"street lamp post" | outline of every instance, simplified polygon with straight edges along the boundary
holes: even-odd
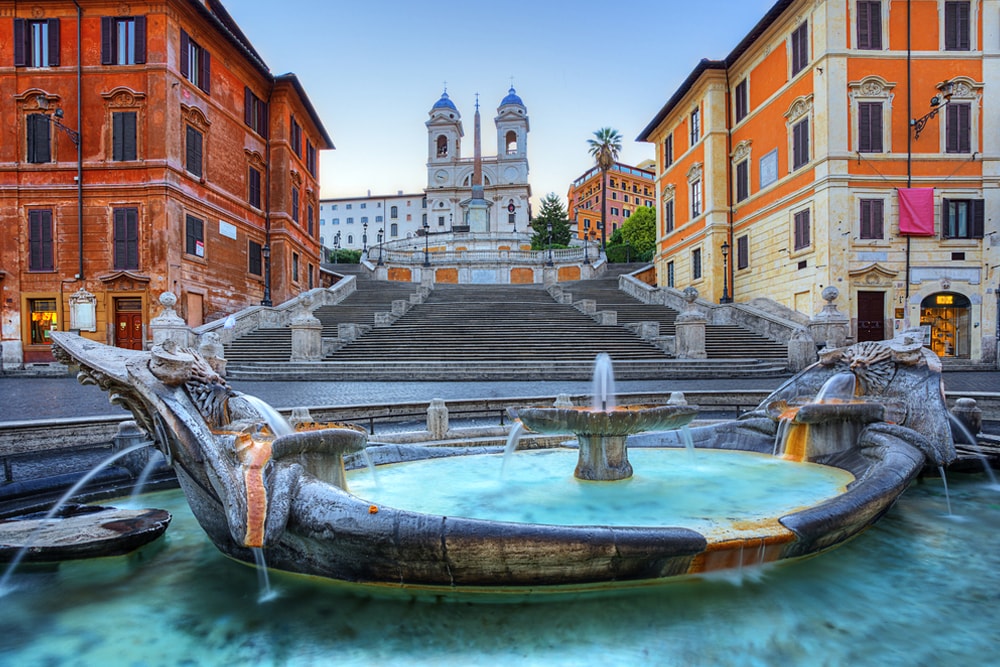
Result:
[[[551,220],[547,221],[548,239],[548,245],[549,255],[547,263],[547,266],[554,266],[553,257],[552,240],[553,224]]]
[[[334,264],[338,263],[339,256],[340,242],[341,234],[338,230],[334,237]]]
[[[723,291],[720,303],[724,304],[732,301],[729,295],[728,288],[728,255],[730,247],[727,241],[724,241],[721,246],[721,250],[723,262]]]
[[[368,224],[366,221],[363,225],[363,246],[362,255],[366,257],[367,251],[367,232]]]
[[[378,234],[379,252],[378,263],[377,261],[378,266],[384,266],[383,257],[383,230],[379,230]]]
[[[270,259],[271,251],[269,243],[265,243],[262,248],[261,252],[263,257],[265,277],[263,297],[261,303],[262,306],[272,306],[271,293],[271,266]]]
[[[425,240],[425,253],[423,266],[428,267],[430,266],[429,257],[429,250],[428,246],[429,238],[429,223],[425,221],[423,225]]]

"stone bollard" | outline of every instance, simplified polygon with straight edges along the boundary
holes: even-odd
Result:
[[[967,433],[961,433],[962,429],[956,429],[960,432],[955,434],[956,424],[952,423],[953,436],[953,440],[965,442],[972,440],[967,444],[976,444],[974,437],[982,431],[982,410],[979,408],[975,399],[962,397],[956,400],[954,407],[949,411],[962,426]]]
[[[796,373],[803,370],[817,360],[817,355],[816,344],[809,331],[804,327],[799,327],[794,331],[787,344],[788,364],[789,370]]]
[[[390,327],[397,318],[393,312],[382,311],[374,313],[374,327],[379,328]]]
[[[391,311],[394,316],[398,317],[404,315],[410,307],[409,300],[397,299],[392,301],[391,307]]]
[[[314,421],[308,409],[304,407],[297,407],[292,409],[292,411],[288,420],[289,424],[292,428],[297,430],[299,426],[312,424]]]
[[[449,414],[444,400],[435,398],[431,401],[427,410],[427,429],[433,439],[443,439],[446,435],[449,429]]]
[[[290,361],[318,361],[322,359],[322,323],[312,315],[310,308],[312,301],[311,297],[303,297],[299,313],[291,319],[290,326],[292,334],[291,341],[292,347]]]
[[[606,326],[613,326],[617,325],[617,311],[600,311],[592,314],[592,317],[598,324]]]
[[[695,307],[694,302],[698,296],[697,289],[689,286],[683,291],[684,297],[688,304],[684,311],[677,316],[675,325],[676,333],[675,342],[677,359],[703,359],[707,358],[705,343],[706,317]]]
[[[119,453],[136,446],[148,442],[148,436],[137,424],[135,420],[127,420],[120,423],[117,431],[112,440],[112,453]],[[149,464],[151,460],[163,460],[163,455],[150,444],[145,447],[141,447],[119,459],[120,465],[128,470],[132,477],[138,479]]]
[[[584,299],[573,304],[576,309],[585,314],[591,315],[597,311],[596,306],[596,301],[591,299]]]

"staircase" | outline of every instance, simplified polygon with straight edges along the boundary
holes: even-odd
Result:
[[[616,311],[618,325],[647,321],[659,322],[660,335],[676,335],[675,322],[678,312],[666,306],[654,304],[647,304],[632,297],[618,288],[618,277],[626,271],[609,271],[598,278],[562,284],[565,290],[571,294],[574,302],[586,299],[596,301],[598,311],[605,310]],[[736,325],[707,324],[705,335],[706,354],[709,359],[755,359],[780,361],[784,363],[787,359],[787,346]]]

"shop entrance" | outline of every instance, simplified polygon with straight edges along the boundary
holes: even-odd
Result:
[[[126,349],[143,350],[142,298],[118,298],[114,300],[115,312],[115,346]]]
[[[930,295],[921,301],[921,327],[924,331],[924,344],[941,357],[957,357],[968,358],[970,354],[970,300],[962,294],[943,292]]]

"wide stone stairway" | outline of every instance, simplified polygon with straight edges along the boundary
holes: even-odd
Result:
[[[599,311],[617,310],[617,324],[602,324],[569,303],[560,303],[541,285],[436,285],[428,295],[389,325],[375,326],[375,314],[391,312],[393,300],[407,300],[420,289],[414,284],[375,281],[362,272],[357,274],[356,291],[337,305],[320,307],[312,313],[323,323],[323,338],[338,341],[338,324],[357,324],[357,337],[341,342],[320,361],[291,363],[291,328],[258,329],[225,346],[229,377],[236,379],[386,380],[391,379],[457,380],[490,379],[580,379],[588,376],[596,354],[606,351],[614,361],[618,378],[784,375],[787,356],[783,346],[736,327],[710,327],[707,336],[712,342],[707,360],[677,360],[623,326],[630,322],[659,321],[661,335],[672,335],[676,312],[663,306],[644,304],[617,289],[618,276],[637,267],[616,265],[604,278],[561,284],[577,303],[580,299],[595,299]]]
[[[577,281],[563,284],[566,291],[571,293],[573,301],[588,300],[596,301],[596,310],[616,311],[618,325],[647,321],[658,321],[660,335],[676,335],[675,322],[678,311],[663,305],[643,303],[617,288],[620,275],[634,270],[634,266],[623,270],[615,270],[619,265],[614,265],[606,273],[595,279]],[[737,325],[707,324],[705,332],[705,348],[708,359],[729,359],[742,358],[787,360],[787,345],[772,340]]]
[[[665,359],[664,353],[622,327],[601,325],[572,306],[556,303],[543,287],[534,285],[437,285],[425,302],[414,307],[388,327],[375,329],[328,356],[329,361],[364,361],[380,359],[388,363],[403,361],[477,362],[489,361],[592,361],[597,353],[606,352],[616,359]]]

